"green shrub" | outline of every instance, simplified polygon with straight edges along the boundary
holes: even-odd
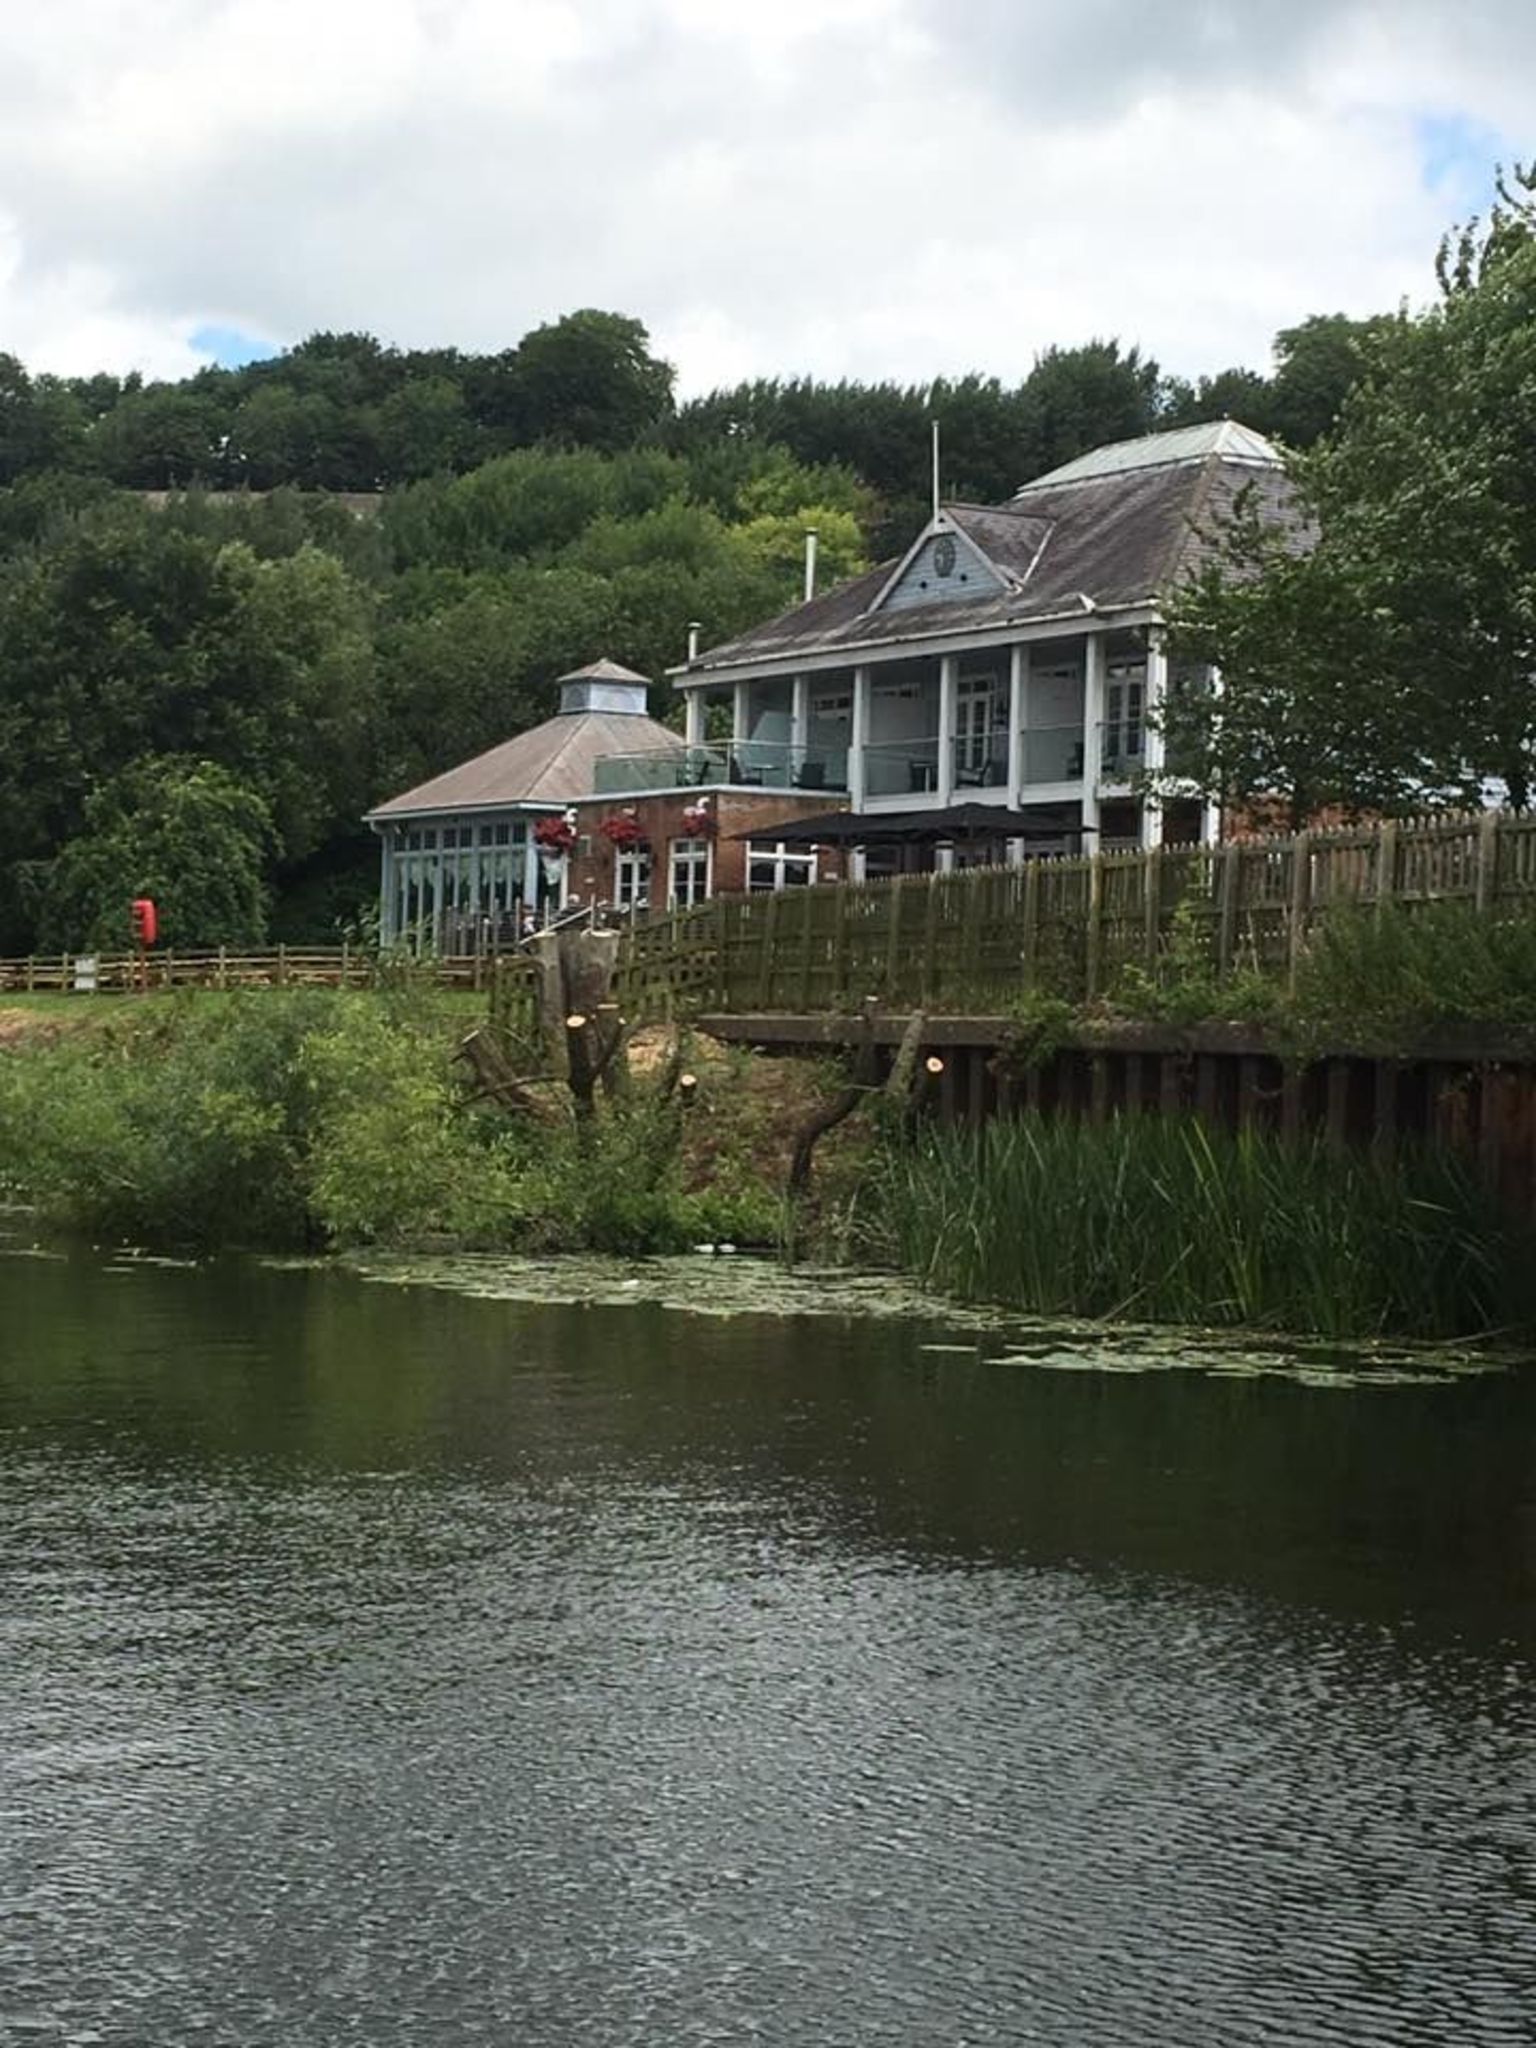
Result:
[[[912,1144],[887,1141],[862,1212],[864,1251],[891,1258],[924,1283],[963,1299],[995,1301],[1033,1312],[1259,1327],[1353,1338],[1387,1332],[1434,1338],[1533,1325],[1528,1244],[1497,1215],[1471,1175],[1448,1154],[1411,1150],[1390,1161],[1311,1144],[1288,1146],[1268,1135],[1214,1133],[1192,1119],[1124,1118],[1099,1127],[1028,1117],[982,1130],[934,1130]]]

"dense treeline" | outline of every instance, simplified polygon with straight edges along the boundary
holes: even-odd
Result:
[[[375,857],[358,817],[373,802],[550,714],[558,673],[608,651],[656,677],[681,654],[690,620],[719,639],[794,599],[804,526],[816,524],[829,582],[904,544],[926,507],[929,415],[943,416],[946,488],[985,501],[1092,445],[1240,407],[1247,420],[1305,442],[1326,425],[1356,373],[1368,324],[1318,319],[1280,337],[1272,378],[1239,371],[1191,386],[1111,341],[1045,353],[1017,387],[977,376],[921,387],[767,381],[677,405],[672,373],[637,320],[587,309],[538,329],[499,355],[390,350],[369,336],[319,334],[272,360],[170,383],[31,375],[11,356],[0,363],[0,951],[121,939],[127,899],[146,890],[160,898],[172,943],[329,935],[368,914]]]
[[[1319,316],[1277,337],[1273,376],[1237,368],[1191,384],[1111,341],[1046,351],[1016,387],[978,375],[921,386],[764,380],[676,405],[672,367],[654,355],[644,326],[622,315],[586,309],[537,329],[500,354],[391,349],[367,334],[315,334],[288,352],[235,369],[209,367],[181,382],[31,376],[13,356],[0,353],[0,486],[43,471],[65,471],[135,489],[316,489],[370,493],[438,475],[462,473],[518,448],[550,444],[616,452],[644,443],[691,455],[730,436],[782,446],[803,463],[849,466],[899,518],[927,499],[928,417],[944,418],[947,479],[958,494],[991,502],[1091,444],[1228,413],[1301,447],[1325,432],[1359,370],[1361,349],[1378,323]]]
[[[35,375],[0,357],[0,951],[121,939],[126,900],[145,889],[162,900],[172,943],[334,936],[339,923],[367,918],[375,874],[372,841],[357,821],[368,805],[550,714],[557,675],[606,651],[657,677],[682,653],[690,620],[717,640],[794,600],[804,526],[817,525],[828,582],[904,546],[927,509],[930,416],[942,417],[944,487],[953,496],[996,502],[1024,480],[1102,442],[1230,413],[1300,449],[1319,446],[1403,323],[1320,316],[1278,336],[1272,375],[1236,370],[1190,384],[1113,340],[1045,352],[1016,386],[978,375],[920,386],[764,380],[678,404],[671,372],[636,319],[588,309],[540,327],[500,354],[394,350],[363,334],[317,334],[281,356],[172,383]]]

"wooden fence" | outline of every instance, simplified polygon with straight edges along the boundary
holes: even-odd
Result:
[[[960,1012],[993,1010],[1032,987],[1083,1001],[1110,992],[1132,967],[1155,977],[1174,955],[1223,977],[1245,965],[1279,979],[1293,975],[1317,920],[1343,904],[1380,912],[1457,901],[1482,914],[1536,913],[1536,817],[1490,812],[1235,842],[1218,848],[1180,847],[778,892],[730,897],[635,923],[622,932],[616,998],[632,1020],[664,1020],[686,1011],[831,1013],[875,997],[891,1008]],[[393,970],[372,954],[344,947],[99,956],[58,955],[0,962],[0,991],[372,984]],[[534,970],[526,956],[482,954],[422,962],[412,969],[447,987],[499,989],[504,1014],[532,1013]]]
[[[1281,980],[1292,977],[1318,919],[1346,904],[1377,912],[1459,901],[1480,913],[1536,912],[1536,817],[1489,813],[1237,842],[1070,859],[727,898],[635,928],[621,951],[620,998],[631,1015],[657,1014],[696,1004],[715,1010],[815,1014],[848,1009],[873,996],[895,1009],[981,1010],[1036,987],[1082,1002],[1108,992],[1134,967],[1155,978],[1175,955],[1222,978],[1245,966]]]
[[[335,948],[278,946],[270,949],[152,950],[146,953],[68,953],[0,959],[0,993],[95,993],[155,991],[195,988],[230,989],[246,987],[370,987],[387,980],[395,970],[390,962],[365,949],[343,945]],[[475,989],[487,986],[497,964],[490,955],[464,956],[414,963],[404,972],[426,976],[442,987]]]

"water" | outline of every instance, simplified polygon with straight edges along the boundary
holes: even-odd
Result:
[[[826,1317],[708,1319],[659,1308],[498,1302],[334,1273],[5,1256],[0,1274],[0,2042],[319,2048],[479,2044],[1062,2044],[1531,2043],[1536,2037],[1536,1373],[1430,1377],[1360,1385],[1177,1372],[1064,1372],[986,1362],[1020,1348],[971,1329]],[[1062,1338],[1035,1347],[1061,1362],[1156,1363],[1147,1350]],[[719,1306],[719,1262],[669,1282]]]

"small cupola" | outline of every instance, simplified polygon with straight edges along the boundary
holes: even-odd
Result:
[[[616,663],[606,657],[559,678],[561,693],[560,714],[598,713],[647,716],[649,679]]]

